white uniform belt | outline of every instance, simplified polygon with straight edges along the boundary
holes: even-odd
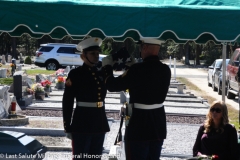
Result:
[[[163,107],[163,104],[157,104],[145,105],[147,104],[134,103],[134,108],[141,109],[146,109],[146,110],[159,108]]]
[[[103,106],[103,102],[77,102],[77,106],[82,107],[94,107],[101,108]]]

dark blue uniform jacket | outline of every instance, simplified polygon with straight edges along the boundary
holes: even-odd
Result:
[[[62,106],[63,112],[64,127],[66,132],[89,133],[96,133],[107,132],[110,130],[105,112],[105,105],[101,108],[89,107],[79,107],[75,105],[76,109],[73,111],[74,101],[81,102],[95,102],[104,101],[106,94],[106,88],[103,76],[101,71],[98,71],[96,67],[90,67],[85,64],[84,65],[70,71],[66,80],[65,89],[63,96]]]
[[[106,84],[107,88],[110,92],[117,91],[121,91],[129,89],[130,99],[130,103],[153,104],[158,104],[163,103],[166,97],[170,83],[171,75],[171,70],[167,65],[160,62],[158,56],[151,56],[144,59],[144,62],[135,64],[131,66],[127,72],[120,76],[115,78],[112,73],[112,66],[108,65],[104,67],[104,70],[109,77],[106,80]],[[142,141],[162,139],[166,139],[166,119],[164,107],[148,110],[138,109],[133,107],[133,111],[128,127],[128,140],[133,141]]]

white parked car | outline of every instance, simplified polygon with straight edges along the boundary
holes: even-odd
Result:
[[[222,59],[216,59],[211,66],[207,67],[209,68],[208,71],[208,77],[207,78],[208,82],[208,86],[210,86],[214,87],[214,82],[215,76],[214,78],[215,73],[217,70],[217,69],[221,68],[222,63]]]
[[[76,48],[77,45],[75,44],[69,44],[53,43],[49,43],[47,44],[41,44],[39,49],[36,52],[35,65],[42,67],[46,67],[47,70],[56,70],[62,66],[78,66],[83,64],[83,62],[81,58],[80,57],[79,51]]]
[[[60,68],[60,67],[73,66],[80,66],[83,64],[83,60],[80,57],[80,50],[79,52],[76,48],[77,44],[72,44],[54,43],[50,43],[46,44],[41,44],[39,49],[36,52],[35,65],[42,67],[46,67],[47,70],[56,70]],[[104,55],[99,55],[99,60],[101,61],[102,58],[106,56]]]

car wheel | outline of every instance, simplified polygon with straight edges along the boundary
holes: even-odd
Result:
[[[233,93],[229,92],[231,90],[230,85],[228,82],[227,93],[227,98],[230,99],[234,99],[235,97],[235,95]]]
[[[209,83],[209,74],[207,79],[208,83],[208,86],[211,87],[211,83]]]
[[[49,70],[57,70],[59,66],[58,62],[57,62],[53,60],[49,60],[51,61],[47,61],[46,64],[46,69]]]
[[[221,91],[222,85],[220,82],[220,79],[218,82],[218,87],[217,91],[218,95],[221,95],[222,93],[222,89]]]
[[[214,81],[212,81],[212,85],[213,91],[217,91],[217,88],[215,86]]]

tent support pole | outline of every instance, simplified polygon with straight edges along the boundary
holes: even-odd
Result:
[[[225,90],[226,86],[226,48],[227,44],[228,43],[224,42],[222,44],[222,57],[223,61],[222,66],[223,64],[222,79],[222,100],[225,104],[225,92],[226,88]]]

